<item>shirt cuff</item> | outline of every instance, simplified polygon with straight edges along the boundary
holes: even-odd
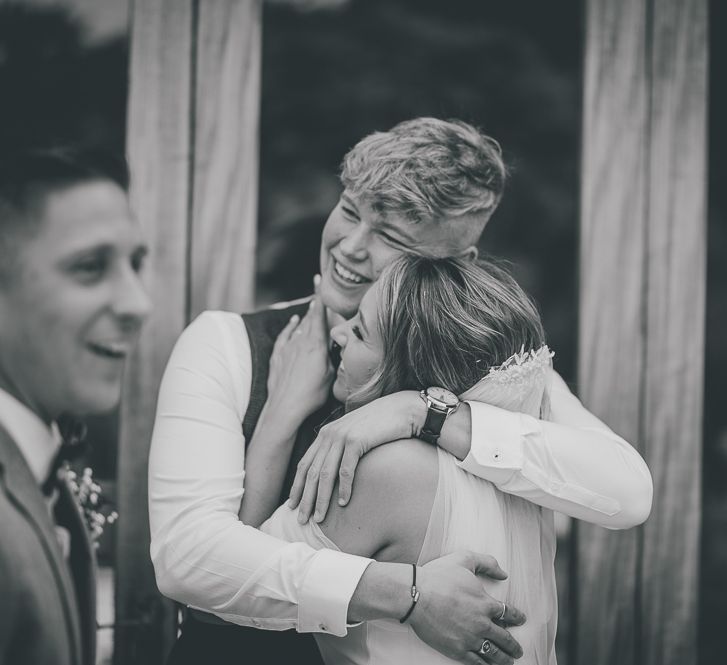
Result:
[[[298,632],[321,632],[341,637],[345,636],[349,625],[347,621],[348,607],[352,596],[365,570],[372,561],[369,559],[325,549],[317,552],[310,565],[301,589],[298,612]]]
[[[471,410],[472,425],[472,436],[470,452],[458,465],[469,473],[499,485],[507,483],[515,473],[522,470],[524,461],[523,440],[523,428],[529,420],[520,414],[479,402],[467,402]]]

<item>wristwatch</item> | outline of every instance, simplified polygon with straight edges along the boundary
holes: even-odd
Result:
[[[460,406],[460,399],[451,391],[441,387],[430,387],[421,391],[420,395],[427,405],[427,415],[425,421],[418,438],[432,444],[437,444],[444,423],[447,417],[453,413]]]

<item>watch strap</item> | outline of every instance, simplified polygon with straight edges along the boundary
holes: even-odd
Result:
[[[420,433],[419,438],[428,443],[436,445],[438,441],[440,434],[448,413],[434,408],[430,405],[428,405],[426,418]]]

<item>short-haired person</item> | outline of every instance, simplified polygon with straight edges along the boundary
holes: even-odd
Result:
[[[330,334],[342,348],[341,361],[332,390],[349,413],[383,395],[405,390],[421,390],[440,385],[472,403],[483,403],[538,418],[547,416],[551,357],[536,307],[507,272],[493,263],[403,256],[387,267],[363,299],[355,317],[335,327]],[[493,484],[461,470],[455,457],[414,437],[376,448],[363,457],[356,475],[356,492],[345,508],[334,503],[320,526],[314,520],[299,524],[297,511],[284,504],[260,528],[264,532],[292,542],[305,542],[316,548],[332,548],[384,561],[422,565],[441,555],[463,549],[492,554],[509,573],[509,580],[487,583],[488,591],[525,612],[528,621],[511,631],[523,648],[523,665],[554,665],[557,606],[554,560],[556,546],[553,513],[523,499],[497,490]],[[406,624],[380,620],[350,630],[345,638],[315,635],[326,663],[359,665],[410,663],[436,665],[454,662],[426,646]],[[251,510],[249,503],[263,503],[267,497],[243,495],[243,510]],[[494,657],[497,647],[483,638],[481,650]],[[289,460],[283,457],[276,462],[285,469]],[[289,419],[292,414],[281,412],[279,419]],[[249,448],[259,445],[255,434]],[[297,429],[299,421],[287,425]]]
[[[345,635],[352,621],[403,617],[410,603],[411,567],[276,540],[252,527],[279,504],[273,500],[258,514],[238,516],[242,494],[268,496],[273,486],[285,499],[291,486],[303,519],[316,502],[316,520],[322,519],[340,466],[342,501],[351,485],[354,460],[378,444],[425,433],[461,461],[465,470],[536,504],[612,528],[627,528],[645,520],[651,508],[651,477],[639,453],[583,408],[554,372],[550,422],[485,404],[465,403],[445,419],[435,415],[416,390],[404,391],[380,398],[319,429],[334,407],[327,400],[334,373],[328,358],[329,329],[355,313],[364,295],[384,269],[403,254],[474,259],[479,236],[501,199],[506,172],[498,144],[468,124],[421,117],[363,139],[345,156],[342,173],[343,194],[325,224],[321,244],[319,297],[249,315],[206,311],[185,330],[172,353],[161,386],[151,452],[149,485],[152,558],[161,592],[192,607],[170,662],[238,662],[237,658],[320,662],[302,640],[233,626]],[[503,626],[521,622],[521,613],[487,594],[481,580],[467,570],[498,577],[486,556],[449,555],[418,568],[419,604],[407,621],[422,640],[452,659],[505,663],[522,653]],[[304,424],[297,432],[285,431],[280,412],[294,412]],[[486,638],[497,647],[497,657],[476,654]],[[286,472],[275,463],[282,456],[291,459]],[[287,379],[306,375],[305,386]],[[257,444],[245,451],[254,431]]]
[[[146,250],[128,204],[126,166],[79,150],[5,152],[0,160],[0,535],[0,664],[36,663],[46,665],[94,665],[96,626],[93,549],[78,510],[69,495],[49,480],[61,443],[56,422],[62,415],[82,416],[110,411],[119,403],[124,362],[151,307],[139,275]],[[57,538],[59,525],[66,528],[71,540]]]

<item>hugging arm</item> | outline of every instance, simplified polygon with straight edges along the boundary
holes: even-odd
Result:
[[[502,490],[573,517],[613,529],[629,528],[643,522],[650,512],[653,489],[650,473],[643,459],[635,449],[584,408],[557,373],[553,372],[551,395],[551,419],[546,421],[481,403],[463,404],[445,423],[438,444],[459,459],[467,471],[492,482]],[[336,477],[340,478],[339,502],[350,498],[356,466],[360,457],[376,446],[398,438],[417,435],[427,414],[424,402],[415,391],[407,391],[383,397],[326,426],[301,462],[291,493],[292,505],[299,504],[304,517],[316,511],[315,519],[321,519],[328,508]]]
[[[332,505],[320,527],[325,536],[339,548],[356,554],[394,563],[373,565],[392,565],[403,570],[404,577],[411,583],[411,565],[401,566],[406,562],[416,562],[424,540],[438,481],[438,464],[436,450],[418,440],[404,440],[380,447],[363,457],[357,471],[357,490],[347,506]],[[483,662],[476,653],[485,638],[497,645],[487,662],[503,665],[522,655],[521,648],[507,630],[493,621],[502,611],[502,602],[488,596],[482,584],[460,595],[453,590],[461,582],[470,579],[478,565],[485,564],[501,579],[505,577],[492,558],[471,554],[452,555],[453,560],[467,563],[471,572],[460,571],[462,578],[450,578],[440,566],[448,559],[438,559],[417,568],[417,583],[420,599],[408,620],[419,637],[461,662]],[[296,512],[284,505],[262,529],[302,540],[316,541],[312,525],[298,525]],[[387,598],[387,618],[400,619],[411,606],[411,598],[382,588],[378,592]],[[525,619],[518,609],[508,607],[504,623],[518,626]],[[352,616],[361,620],[378,618],[365,608],[358,610],[352,601]],[[441,632],[459,637],[446,644],[434,635]],[[474,600],[471,613],[463,617],[462,609]]]
[[[573,517],[611,529],[623,529],[639,525],[647,519],[651,509],[653,490],[651,475],[641,455],[629,444],[583,407],[558,374],[553,371],[551,386],[551,418],[545,421],[478,403],[471,403],[472,421],[472,446],[463,459],[462,450],[459,455],[465,470],[491,481],[502,490]]]
[[[200,316],[182,333],[171,355],[161,384],[149,463],[149,501],[151,536],[151,554],[158,586],[163,593],[174,600],[213,613],[232,623],[276,629],[295,628],[303,632],[319,631],[322,624],[333,634],[345,634],[347,610],[351,597],[370,561],[363,558],[314,550],[302,544],[291,544],[271,537],[240,521],[238,515],[243,489],[245,446],[241,423],[250,398],[251,365],[249,345],[244,324],[238,314],[208,311]],[[320,591],[332,577],[338,581],[326,598]]]

